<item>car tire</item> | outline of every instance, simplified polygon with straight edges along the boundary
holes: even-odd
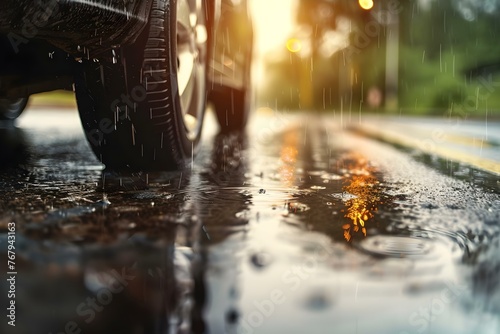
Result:
[[[221,133],[242,132],[245,128],[250,114],[251,104],[250,89],[233,89],[235,88],[221,86],[212,90],[210,100],[214,105]]]
[[[26,107],[28,102],[28,98],[8,99],[0,99],[0,120],[7,120],[11,121],[14,120],[20,116]]]
[[[87,140],[98,158],[109,169],[144,170],[168,170],[185,167],[192,158],[200,136],[205,108],[206,94],[206,65],[207,53],[206,6],[202,0],[180,0],[174,1],[154,0],[147,25],[136,41],[131,45],[113,49],[111,59],[83,60],[75,78],[75,89],[80,116]]]

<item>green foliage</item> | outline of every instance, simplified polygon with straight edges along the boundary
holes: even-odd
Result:
[[[444,110],[461,109],[468,115],[484,112],[487,107],[491,112],[500,111],[500,101],[494,81],[498,74],[489,70],[479,70],[491,64],[500,64],[500,45],[496,36],[499,29],[498,14],[483,12],[477,9],[473,19],[465,15],[460,1],[442,0],[430,2],[430,8],[423,8],[418,1],[413,1],[411,6],[405,6],[401,17],[400,72],[400,107],[407,111],[422,113],[438,113]],[[492,79],[494,83],[484,84]]]

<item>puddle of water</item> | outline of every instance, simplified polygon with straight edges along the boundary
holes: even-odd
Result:
[[[364,153],[322,151],[319,145],[312,144],[310,148],[297,145],[305,141],[292,135],[284,135],[282,142],[281,163],[277,166],[256,163],[258,170],[254,174],[266,180],[268,185],[280,184],[287,186],[271,201],[261,201],[259,195],[253,197],[250,206],[249,229],[210,247],[210,252],[221,252],[232,258],[232,284],[225,284],[227,271],[217,265],[218,271],[206,274],[217,300],[207,304],[208,324],[215,333],[229,326],[236,332],[254,333],[297,332],[297,328],[306,328],[309,333],[325,333],[335,326],[335,331],[366,333],[475,332],[494,333],[500,326],[500,319],[491,311],[495,307],[481,308],[470,301],[476,300],[483,306],[491,303],[490,297],[478,293],[471,278],[477,269],[468,265],[480,252],[477,247],[486,237],[498,240],[497,226],[487,233],[484,224],[466,225],[479,219],[487,223],[479,210],[460,217],[455,210],[465,211],[456,200],[461,189],[451,196],[440,190],[441,177],[435,177],[436,182],[431,189],[406,181],[403,187],[393,180],[386,180],[383,172]],[[229,324],[219,314],[221,305],[227,305],[228,310],[238,310]],[[291,204],[306,205],[308,210],[296,212],[277,210]],[[236,301],[230,297],[233,290],[239,291]],[[499,286],[489,286],[496,296]],[[317,150],[307,163],[309,151]],[[231,250],[241,250],[231,256]],[[498,276],[499,270],[495,269],[493,275]],[[470,233],[477,228],[477,236]],[[263,254],[266,261],[258,261]],[[254,179],[255,185],[263,181]],[[389,161],[397,159],[390,156]]]

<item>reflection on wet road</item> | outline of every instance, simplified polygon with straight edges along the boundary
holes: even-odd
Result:
[[[75,112],[32,110],[16,126],[0,128],[0,199],[0,248],[2,272],[6,272],[8,223],[16,222],[17,310],[16,333],[140,333],[500,333],[500,189],[498,176],[428,155],[424,158],[394,145],[375,141],[342,129],[332,116],[317,118],[302,114],[262,113],[255,115],[247,134],[218,136],[213,120],[209,117],[200,152],[189,170],[167,173],[117,173],[104,171],[87,146]],[[0,282],[2,294],[9,289],[5,280]],[[5,320],[0,325],[2,333],[10,330]]]

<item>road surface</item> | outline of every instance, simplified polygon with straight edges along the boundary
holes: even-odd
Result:
[[[15,127],[4,125],[0,131],[0,239],[1,269],[5,278],[0,283],[1,298],[6,301],[0,325],[1,333],[396,333],[500,333],[500,237],[499,122],[460,122],[459,129],[442,120],[364,118],[348,121],[338,115],[277,112],[262,108],[254,116],[246,134],[219,136],[213,115],[208,116],[199,153],[186,170],[166,173],[118,173],[105,171],[86,144],[76,110],[45,110],[28,110]],[[9,245],[15,246],[15,259],[9,263]],[[13,300],[15,304],[14,329],[10,309]]]

